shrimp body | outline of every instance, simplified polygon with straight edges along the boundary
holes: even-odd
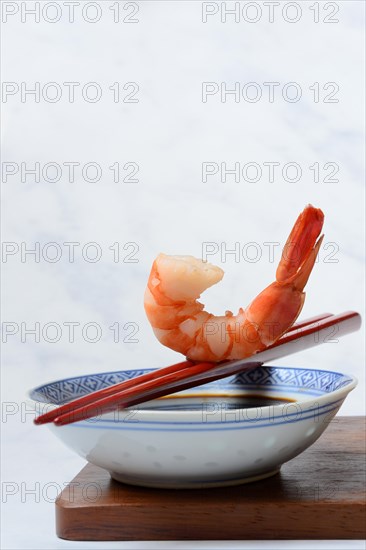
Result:
[[[321,210],[308,205],[299,216],[286,242],[276,273],[276,280],[266,288],[244,309],[240,308],[237,316],[228,310],[224,316],[215,316],[205,311],[203,304],[198,301],[202,292],[220,281],[224,274],[223,270],[209,263],[190,256],[169,256],[161,253],[155,260],[152,267],[144,297],[144,305],[147,316],[159,341],[164,345],[195,361],[211,361],[215,362],[248,357],[264,349],[278,340],[292,325],[300,313],[304,303],[305,295],[303,291],[314,265],[323,237],[318,238],[323,225],[324,216]]]

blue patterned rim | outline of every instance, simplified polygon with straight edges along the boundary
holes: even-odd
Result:
[[[341,373],[329,371],[271,366],[261,366],[229,378],[223,379],[195,388],[194,391],[202,392],[203,387],[205,391],[229,389],[272,389],[289,392],[304,392],[304,396],[319,396],[331,393],[353,382],[354,378]],[[41,403],[60,405],[89,393],[152,371],[153,369],[118,371],[85,375],[54,381],[31,390],[29,394],[30,398]]]

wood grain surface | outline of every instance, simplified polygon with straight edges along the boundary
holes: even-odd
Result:
[[[61,493],[56,502],[56,530],[59,537],[72,540],[187,540],[306,539],[366,539],[365,518],[366,514],[365,499],[366,470],[365,465],[365,417],[336,417],[318,441],[309,449],[283,466],[280,473],[270,478],[250,484],[216,489],[180,490],[152,489],[130,486],[113,481],[105,470],[88,464]]]

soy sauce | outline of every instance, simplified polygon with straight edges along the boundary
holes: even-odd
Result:
[[[203,408],[216,407],[225,408],[225,410],[240,409],[248,409],[286,404],[296,402],[292,399],[279,397],[272,397],[262,394],[240,395],[221,395],[205,395],[173,397],[167,397],[138,406],[141,408],[151,410],[202,410]]]

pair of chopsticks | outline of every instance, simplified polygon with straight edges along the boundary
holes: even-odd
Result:
[[[361,324],[361,318],[358,313],[350,311],[337,315],[326,313],[308,319],[296,324],[274,344],[263,351],[244,359],[218,363],[206,362],[197,364],[191,361],[186,361],[153,371],[137,377],[88,394],[61,406],[38,417],[33,422],[38,425],[53,422],[56,426],[66,425],[120,409],[129,407],[179,391],[203,384],[263,365],[263,363],[327,342],[336,342],[339,337],[359,329]]]

